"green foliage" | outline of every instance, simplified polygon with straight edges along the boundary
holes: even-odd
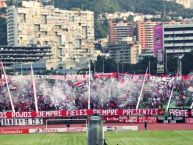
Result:
[[[185,74],[193,73],[193,51],[189,53],[186,53],[182,59],[182,73]]]
[[[188,74],[193,72],[193,51],[189,53],[185,53],[184,57],[182,59],[182,74]],[[167,70],[169,74],[177,74],[178,70],[178,61],[179,61],[177,56],[168,56],[167,59]]]
[[[152,57],[144,57],[144,59],[136,64],[135,67],[135,73],[142,74],[143,72],[143,75],[146,71],[147,67],[151,66],[150,67],[150,73],[152,74],[156,74],[157,70],[157,59],[156,58],[151,56]],[[148,71],[149,73],[149,70]]]
[[[93,73],[95,69],[96,72],[103,72],[103,68],[105,73],[115,72],[119,72],[123,73],[127,72],[128,73],[137,73],[135,74],[145,73],[146,70],[149,65],[149,61],[150,63],[150,73],[152,74],[156,74],[156,71],[157,61],[155,57],[146,57],[141,61],[138,63],[134,65],[134,64],[119,63],[119,64],[115,62],[115,61],[111,59],[107,59],[103,57],[99,56],[95,64],[93,62],[91,69]]]
[[[102,38],[107,37],[108,33],[108,21],[106,20],[102,22],[101,22],[96,19],[95,20],[95,38],[97,39],[98,38]]]
[[[98,14],[102,12],[110,12],[119,11],[121,8],[119,4],[119,1],[117,0],[55,0],[55,6],[61,8],[69,9],[73,8],[77,8],[91,10]]]
[[[98,72],[102,72],[104,71],[105,73],[116,72],[117,70],[117,66],[116,62],[115,62],[111,59],[107,59],[101,56],[98,56],[97,61],[92,63],[91,69],[94,73],[94,71]]]
[[[101,13],[105,13],[105,12],[109,13],[117,11],[122,11],[120,12],[126,11],[130,11],[139,13],[150,14],[161,14],[163,11],[164,5],[163,0],[55,0],[55,6],[61,8],[66,9],[70,9],[75,7],[77,8],[91,10],[95,12],[97,14]],[[174,16],[193,17],[193,10],[189,9],[185,9],[182,5],[177,4],[173,2],[165,2],[165,5],[166,15]]]
[[[173,56],[168,56],[167,59],[167,70],[168,74],[177,74],[178,70],[178,64],[177,66],[178,60],[178,58]]]

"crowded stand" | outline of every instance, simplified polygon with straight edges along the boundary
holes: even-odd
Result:
[[[89,91],[90,90],[91,105],[91,109],[132,109],[136,108],[137,102],[141,92],[141,99],[139,108],[147,108],[151,109],[160,108],[165,108],[168,102],[170,97],[171,97],[170,107],[177,108],[181,108],[190,107],[192,103],[193,95],[193,80],[191,75],[177,77],[165,76],[154,76],[142,74],[140,75],[110,73],[108,74],[94,74],[91,76],[90,89],[88,87],[89,80],[87,75],[61,75],[53,76],[55,75],[45,76],[35,76],[35,89],[37,97],[38,111],[65,110],[86,109],[88,105],[88,101]],[[0,112],[11,110],[11,106],[9,98],[8,90],[6,86],[5,79],[7,79],[10,92],[13,102],[15,110],[19,112],[24,111],[35,111],[34,96],[34,87],[30,74],[25,76],[12,76],[2,77],[0,81]],[[144,86],[143,90],[141,89],[144,81]]]

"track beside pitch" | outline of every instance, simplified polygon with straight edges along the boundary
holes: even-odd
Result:
[[[193,122],[192,124],[184,123],[173,123],[175,124],[169,123],[171,124],[167,123],[155,123],[153,124],[148,124],[148,130],[161,130],[159,131],[164,130],[193,130]],[[45,127],[45,125],[40,125],[42,126],[18,126],[4,127],[0,127],[0,130],[11,129],[29,129],[40,128],[44,129]],[[103,125],[107,126],[138,126],[139,128],[139,130],[144,130],[144,125],[142,124],[123,123],[110,123],[106,124]],[[66,127],[66,125],[49,125],[50,128],[62,128]],[[71,127],[85,127],[85,125],[81,125],[75,124],[77,125],[71,125]]]
[[[148,124],[147,127],[148,130],[193,130],[193,124],[183,123],[167,124],[169,123],[165,124],[162,123],[158,124],[160,123],[156,123],[154,124]],[[139,128],[139,130],[144,130],[144,125],[142,124],[137,124]]]

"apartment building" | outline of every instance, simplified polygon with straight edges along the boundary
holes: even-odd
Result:
[[[118,62],[123,63],[130,63],[131,61],[131,45],[126,42],[119,42],[115,43],[111,43],[109,46],[109,52],[110,58],[112,58],[115,62],[120,63]]]
[[[109,13],[101,14],[100,17],[104,17],[108,20],[112,20],[119,19],[127,20],[129,16],[133,16],[136,14],[133,12],[128,11],[126,12],[119,12]]]
[[[52,6],[43,6],[40,2],[34,1],[22,1],[17,6],[13,5],[7,8],[7,40],[9,46],[27,46],[32,44],[39,46],[50,46],[53,55],[52,58],[65,63],[70,62],[74,62],[79,63],[83,58],[85,61],[85,58],[94,59],[96,58],[95,54],[96,54],[94,47],[94,12],[90,11],[72,10],[61,10]]]
[[[181,55],[187,52],[189,52],[193,50],[193,23],[191,24],[181,24],[178,23],[174,24],[165,24],[163,27],[163,42],[164,48],[166,53],[169,54]]]
[[[183,57],[184,53],[189,53],[187,52],[193,51],[193,23],[179,23],[175,22],[177,23],[168,23],[163,25],[159,25],[155,26],[154,37],[154,55],[158,56],[157,57],[157,71],[163,73],[164,71],[164,63],[167,63],[167,59],[166,59],[168,55],[176,56],[180,59]],[[167,72],[167,67],[166,70]]]
[[[120,21],[121,22],[109,21],[109,42],[112,43],[117,42],[124,41],[128,39],[128,37],[132,38],[133,34],[133,24],[131,23]]]
[[[138,36],[138,40],[142,47],[142,49],[149,49],[153,50],[154,46],[154,26],[156,25],[158,25],[156,24],[160,22],[143,21],[145,22],[141,21],[138,21],[137,24],[137,30]]]
[[[51,53],[51,48],[47,46],[42,47],[30,46],[19,47],[13,46],[0,46],[0,59],[4,64],[5,66],[9,66],[14,65],[18,63],[18,64],[25,63],[31,63],[29,64],[40,61],[44,59],[48,59],[51,58],[52,54]]]

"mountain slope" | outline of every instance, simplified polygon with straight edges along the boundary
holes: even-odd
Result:
[[[55,7],[57,7],[63,9],[67,9],[78,8],[86,10],[90,10],[94,11],[96,15],[102,13],[108,12],[111,13],[117,11],[123,12],[124,11],[130,11],[138,13],[151,14],[162,14],[164,8],[163,1],[161,0],[54,0]],[[193,10],[188,9],[184,9],[183,5],[176,4],[173,2],[165,2],[165,8],[167,17],[169,15],[173,17],[180,16],[181,16],[185,18],[192,18],[193,16]],[[7,43],[6,40],[6,19],[1,19],[0,22],[1,22],[0,27],[0,45],[3,45]],[[103,37],[107,34],[107,25],[100,25],[95,19],[95,22],[96,38]],[[47,1],[49,0],[44,0]]]
[[[122,11],[131,11],[139,13],[150,14],[160,14],[163,12],[164,6],[163,0],[54,0],[55,4],[55,6],[64,9],[69,9],[77,7],[81,9],[86,9],[94,11],[96,14],[101,13],[107,12]],[[165,4],[166,14],[172,16],[176,16],[193,17],[193,10],[187,9],[183,9],[185,8],[181,5],[177,4],[173,2],[165,2]]]

